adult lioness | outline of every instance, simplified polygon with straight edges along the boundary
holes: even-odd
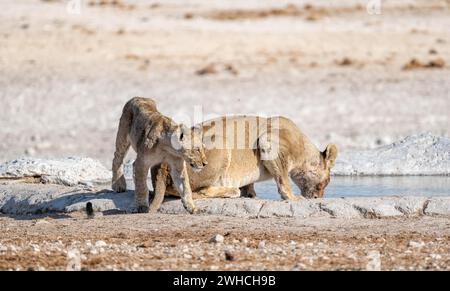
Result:
[[[133,174],[135,186],[135,203],[138,212],[149,212],[149,194],[147,184],[148,169],[156,164],[165,163],[170,165],[173,185],[181,197],[184,207],[192,214],[195,210],[190,185],[188,179],[188,168],[186,162],[195,170],[201,170],[207,163],[201,138],[202,136],[200,127],[189,129],[182,125],[177,125],[169,118],[159,113],[153,100],[146,98],[134,97],[125,104],[120,121],[116,141],[116,148],[112,165],[112,187],[115,192],[122,192],[126,190],[126,184],[123,172],[123,160],[131,145],[138,155],[133,165]]]
[[[208,165],[201,171],[197,173],[188,172],[191,187],[196,197],[238,197],[241,193],[245,195],[254,196],[253,183],[269,179],[273,177],[277,183],[278,191],[282,198],[286,200],[293,200],[300,199],[293,194],[289,181],[289,176],[300,189],[303,197],[314,198],[322,197],[325,188],[330,181],[330,170],[333,166],[337,155],[337,149],[335,145],[331,144],[327,146],[324,152],[320,152],[292,121],[283,117],[268,118],[256,117],[239,116],[230,118],[224,117],[202,123],[204,134],[204,141],[207,147],[206,154]],[[152,167],[152,179],[155,191],[155,197],[150,207],[151,211],[156,211],[162,202],[165,193],[175,194],[169,174],[170,165],[163,164]],[[211,140],[216,148],[210,148]]]

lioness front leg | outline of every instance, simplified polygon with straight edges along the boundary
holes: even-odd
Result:
[[[181,197],[183,205],[188,212],[192,214],[196,212],[196,208],[193,201],[189,178],[187,170],[185,161],[182,161],[170,166],[171,177],[173,181],[173,184],[177,190]]]
[[[138,213],[149,213],[149,190],[147,184],[147,180],[148,172],[150,165],[148,161],[142,156],[138,154],[137,158],[133,164],[133,175],[135,186],[135,204]]]
[[[279,164],[279,160],[270,160],[268,161],[263,161],[264,165],[269,172],[274,178],[277,185],[278,191],[281,196],[284,200],[299,200],[299,198],[293,194],[289,179],[288,172],[282,168]]]

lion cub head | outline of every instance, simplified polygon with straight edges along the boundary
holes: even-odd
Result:
[[[205,153],[205,147],[202,141],[203,133],[201,127],[195,127],[189,128],[182,124],[174,127],[170,135],[170,143],[176,155],[184,159],[192,168],[196,172],[201,170],[207,165],[207,161]]]

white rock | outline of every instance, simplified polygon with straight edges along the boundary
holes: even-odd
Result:
[[[435,216],[450,216],[450,197],[442,197],[438,198],[433,198],[429,200],[425,209],[424,208],[424,212],[426,215]]]
[[[435,260],[439,260],[442,259],[442,256],[438,254],[430,254],[430,257]]]
[[[81,270],[81,255],[79,250],[77,249],[72,249],[67,252],[67,263],[66,270],[69,271],[77,271]]]
[[[30,246],[32,250],[34,253],[38,253],[40,252],[40,248],[39,246],[35,244],[31,244]]]
[[[49,222],[44,219],[40,219],[38,220],[33,224],[36,225],[47,225],[51,223]]]
[[[104,167],[100,162],[90,158],[68,157],[69,158],[57,159],[49,159],[23,158],[7,162],[0,165],[0,177],[5,178],[42,177],[41,178],[44,182],[64,185],[69,186],[77,185],[82,181],[95,181],[99,180],[103,181],[111,179],[111,172]]]
[[[25,148],[25,152],[24,150],[25,155],[30,156],[34,156],[36,153],[36,149],[34,147],[30,147],[26,149]]]
[[[425,246],[426,245],[425,243],[421,241],[419,242],[413,241],[409,241],[408,246],[414,248],[421,248]]]
[[[380,271],[381,269],[381,259],[380,252],[378,251],[370,251],[367,256],[368,262],[366,266],[366,270],[369,271]]]
[[[335,175],[450,175],[450,138],[435,136],[429,133],[420,134],[409,136],[392,144],[370,150],[366,150],[346,152],[339,154],[332,172]]]
[[[198,207],[209,209],[205,214],[238,217],[258,217],[262,206],[265,205],[264,216],[269,217],[286,216],[288,210],[292,209],[293,220],[313,217],[370,218],[397,217],[428,215],[450,216],[450,197],[406,197],[369,197],[333,198],[286,202],[254,199],[255,203],[246,198],[228,199],[217,198],[213,199],[202,199],[196,202]],[[120,195],[112,191],[104,191],[97,193],[74,187],[50,184],[42,184],[8,183],[0,185],[0,212],[7,214],[30,214],[52,212],[62,212],[85,211],[86,202],[91,202],[98,213],[111,210],[125,212],[132,211],[134,204],[134,194],[132,190]],[[162,212],[169,214],[185,214],[186,212],[179,199],[162,203]],[[35,225],[51,223],[44,220],[35,221]]]
[[[107,245],[107,243],[101,240],[97,241],[96,240],[95,246],[99,248],[102,247],[106,247]]]
[[[209,241],[211,243],[223,243],[224,241],[224,237],[222,235],[218,234],[214,235]]]
[[[263,241],[260,241],[258,245],[258,249],[265,249],[266,244],[265,240],[261,240]]]

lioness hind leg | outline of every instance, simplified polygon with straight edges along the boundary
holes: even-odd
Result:
[[[133,165],[133,175],[135,186],[135,204],[138,213],[145,213],[149,212],[149,192],[147,184],[147,179],[149,167],[149,164],[139,153]]]
[[[256,197],[256,193],[254,188],[254,184],[249,184],[249,185],[241,187],[240,189],[241,193],[240,197],[254,198]]]
[[[195,198],[199,199],[200,198],[235,198],[240,197],[241,193],[239,189],[238,188],[224,187],[209,187],[199,190],[201,191],[195,192]]]

